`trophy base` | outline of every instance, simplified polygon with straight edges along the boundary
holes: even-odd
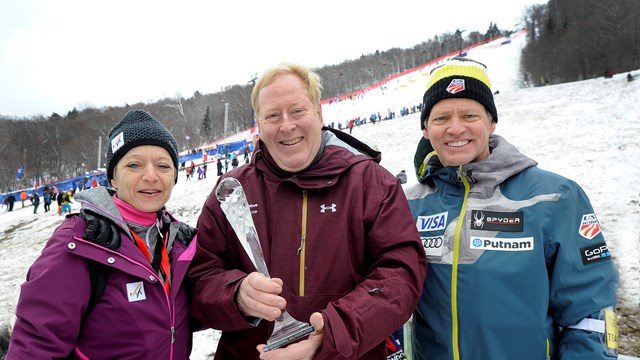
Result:
[[[271,337],[267,341],[264,351],[267,352],[287,345],[309,335],[314,332],[314,328],[309,324],[296,321],[285,325],[275,330]]]

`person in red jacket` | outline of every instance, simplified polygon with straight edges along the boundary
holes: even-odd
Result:
[[[251,100],[260,132],[260,139],[249,164],[230,171],[218,180],[234,177],[243,185],[271,279],[257,271],[226,218],[214,190],[205,203],[198,221],[198,245],[188,276],[193,288],[192,317],[203,326],[223,330],[214,359],[376,359],[385,360],[385,338],[408,320],[418,301],[425,275],[425,254],[401,185],[393,175],[379,165],[380,154],[346,133],[323,127],[320,77],[307,68],[293,64],[283,64],[267,70],[254,87]],[[285,308],[294,319],[311,324],[315,331],[299,342],[266,352],[264,346],[272,333],[275,321]]]

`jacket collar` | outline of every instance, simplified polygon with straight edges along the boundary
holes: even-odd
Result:
[[[491,154],[486,159],[456,167],[443,167],[436,153],[427,139],[421,139],[414,160],[414,165],[419,182],[433,185],[436,179],[458,185],[463,176],[480,191],[490,193],[492,190],[483,190],[479,188],[493,189],[510,177],[521,172],[525,169],[537,165],[537,162],[520,153],[517,148],[499,135],[492,134],[489,139]]]
[[[251,161],[262,171],[268,171],[273,173],[280,178],[305,177],[322,177],[334,175],[338,175],[354,164],[363,161],[374,161],[379,163],[381,159],[381,154],[362,142],[344,132],[326,127],[322,128],[322,140],[320,148],[311,165],[305,169],[299,172],[293,173],[282,170],[277,164],[262,141],[258,142],[255,154]]]

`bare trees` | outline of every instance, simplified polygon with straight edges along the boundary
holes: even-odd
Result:
[[[636,0],[609,0],[605,1],[587,0],[551,0],[545,5],[533,5],[527,9],[525,19],[529,40],[521,58],[522,71],[528,76],[532,85],[538,85],[544,78],[544,82],[555,83],[580,80],[601,76],[607,71],[625,72],[640,67],[640,24],[638,18],[640,11],[640,3]]]
[[[42,176],[41,183],[95,169],[99,157],[103,167],[106,156],[109,129],[130,109],[142,109],[150,112],[174,134],[181,150],[187,150],[251,127],[254,122],[250,99],[253,84],[250,80],[248,84],[228,86],[215,93],[203,94],[197,91],[188,99],[179,94],[155,102],[97,109],[84,105],[81,110],[73,109],[63,116],[54,114],[27,119],[0,117],[0,192],[17,187],[15,176],[19,165],[23,164],[25,175],[22,184],[29,187],[34,176]],[[612,68],[619,72],[640,68],[640,0],[550,0],[548,4],[532,6],[526,9],[523,24],[528,30],[528,43],[522,55],[522,69],[529,83],[573,81],[602,75],[605,69]],[[325,99],[350,94],[382,81],[390,76],[416,67],[448,54],[508,32],[499,30],[498,24],[490,23],[486,32],[458,30],[437,35],[408,49],[394,48],[363,55],[358,58],[317,69],[322,79]],[[225,116],[229,122],[225,133]]]
[[[253,84],[250,80],[248,84],[228,86],[213,94],[202,94],[196,91],[192,97],[185,98],[180,94],[151,103],[140,103],[118,107],[107,107],[99,109],[86,105],[79,110],[75,108],[63,116],[54,113],[47,117],[38,117],[30,119],[16,119],[0,116],[0,148],[0,193],[21,186],[33,186],[32,180],[35,175],[41,177],[40,183],[81,174],[105,165],[109,130],[129,109],[140,109],[150,112],[174,134],[181,150],[186,150],[249,128],[253,125],[253,113],[250,100]],[[449,33],[437,36],[410,49],[394,48],[365,55],[357,59],[318,69],[324,85],[323,96],[328,98],[346,94],[366,88],[392,75],[416,67],[448,52],[470,44],[471,40],[467,39],[461,44],[461,34]],[[15,175],[20,163],[24,166],[25,175],[20,185],[15,182]],[[476,38],[481,36],[486,38],[487,34],[475,34]],[[229,121],[225,132],[225,116]]]

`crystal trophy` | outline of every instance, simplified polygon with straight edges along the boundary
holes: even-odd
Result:
[[[221,208],[236,234],[245,251],[258,271],[267,277],[270,277],[266,264],[253,220],[243,188],[239,181],[231,176],[220,181],[216,189],[216,196],[220,203]],[[271,336],[267,341],[265,348],[265,352],[273,350],[287,345],[312,333],[314,329],[310,324],[299,321],[292,317],[285,309],[282,312],[281,316],[275,320],[275,324],[273,332]]]

